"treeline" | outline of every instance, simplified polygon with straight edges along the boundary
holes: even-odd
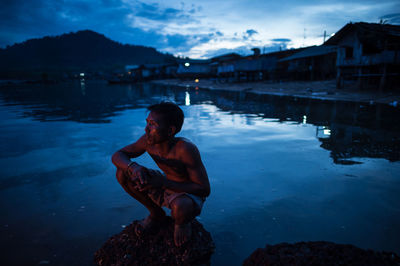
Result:
[[[44,73],[50,74],[57,73],[71,73],[75,71],[100,71],[107,72],[124,68],[125,65],[169,62],[176,60],[172,55],[160,53],[154,48],[141,46],[122,44],[111,40],[101,34],[88,30],[84,30],[74,33],[70,33],[57,36],[46,37],[38,39],[31,39],[21,43],[15,44],[4,49],[0,49],[0,78],[15,78]]]

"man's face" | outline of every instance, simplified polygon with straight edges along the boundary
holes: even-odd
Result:
[[[155,144],[163,142],[169,139],[169,128],[166,124],[163,119],[163,115],[154,112],[150,112],[146,120],[147,124],[145,129],[147,141],[148,144]]]

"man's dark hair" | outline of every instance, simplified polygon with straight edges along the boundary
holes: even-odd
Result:
[[[168,126],[175,126],[176,130],[175,134],[179,132],[181,130],[184,120],[184,114],[182,110],[177,104],[170,102],[160,102],[162,103],[155,104],[148,107],[146,108],[151,112],[155,112],[155,113],[163,115]]]

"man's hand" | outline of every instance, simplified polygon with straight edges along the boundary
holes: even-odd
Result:
[[[134,183],[136,188],[137,187],[140,191],[147,183],[148,177],[148,169],[136,163],[130,165],[127,170],[128,173],[130,178],[130,181]]]
[[[150,188],[155,187],[160,187],[163,185],[163,181],[164,177],[159,171],[148,169],[136,163],[132,165],[127,169],[132,182],[134,183],[136,188],[140,191],[144,191]]]

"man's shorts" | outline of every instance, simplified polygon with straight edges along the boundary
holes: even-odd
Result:
[[[173,200],[179,197],[184,196],[189,197],[193,201],[196,211],[196,212],[198,216],[201,212],[205,199],[204,197],[199,197],[199,196],[184,192],[178,192],[172,191],[168,189],[158,188],[151,188],[147,190],[146,189],[147,194],[154,203],[161,207],[163,206],[168,208],[171,209],[171,204]],[[167,177],[159,171],[149,169],[150,176],[151,175],[162,175],[163,179]]]

